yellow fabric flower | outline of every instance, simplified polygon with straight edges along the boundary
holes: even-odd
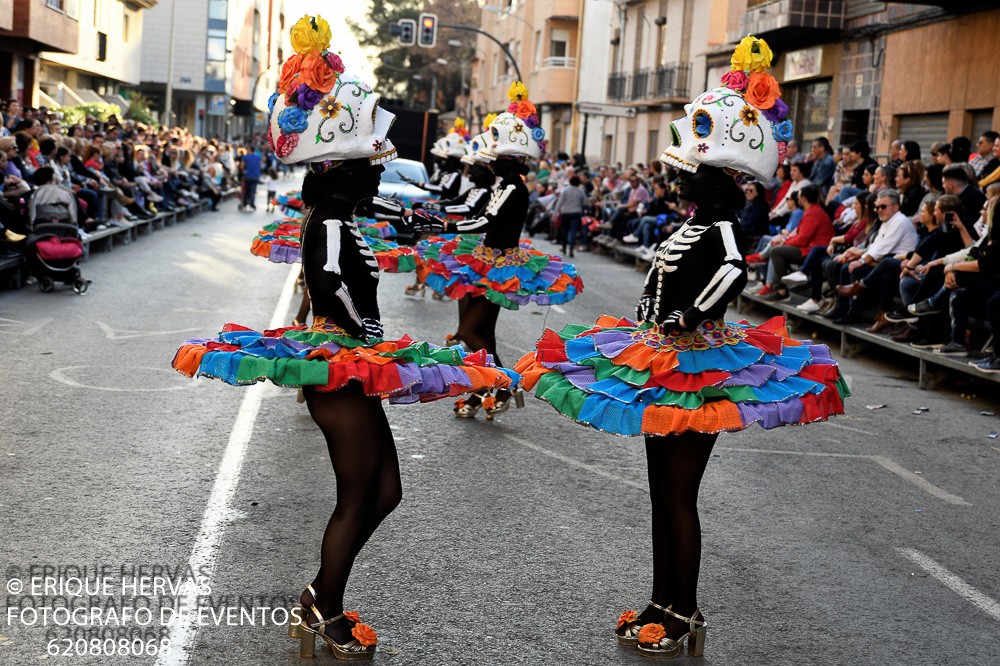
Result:
[[[291,29],[290,37],[293,50],[301,54],[320,53],[330,48],[332,33],[328,22],[318,15],[314,17],[308,16],[301,17]]]
[[[485,118],[483,122],[484,128],[488,129],[493,122],[499,115],[496,113],[489,113]]]
[[[508,93],[508,97],[511,102],[515,102],[528,99],[528,92],[525,85],[520,81],[516,81],[510,86]]]
[[[749,35],[741,40],[734,51],[731,61],[731,70],[736,71],[747,71],[761,73],[765,72],[771,65],[773,54],[765,41]]]
[[[457,117],[454,122],[454,128],[457,130],[461,130],[465,128],[466,123],[461,117]]]

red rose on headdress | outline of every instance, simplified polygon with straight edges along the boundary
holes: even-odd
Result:
[[[324,57],[335,72],[342,73],[345,71],[345,67],[340,56],[329,51]]]
[[[742,71],[729,71],[721,77],[722,83],[731,90],[742,92],[747,88],[748,82],[748,76]]]
[[[772,108],[781,94],[778,82],[770,74],[754,72],[749,76],[749,83],[744,97],[748,103],[761,110],[767,110]]]
[[[297,146],[300,134],[293,133],[291,134],[281,134],[276,143],[276,147],[275,151],[279,158],[284,158],[289,156]]]
[[[272,150],[276,151],[276,147],[275,142],[273,136],[273,128],[269,124],[268,129],[267,136],[269,144]]]
[[[323,57],[311,54],[303,58],[299,79],[300,83],[306,85],[310,88],[325,94],[331,91],[336,82],[338,74]]]
[[[296,53],[292,56],[284,63],[278,85],[278,92],[288,96],[301,84],[297,81],[296,75],[298,75],[302,62],[302,56]]]

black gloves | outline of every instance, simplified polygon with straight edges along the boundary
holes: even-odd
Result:
[[[637,321],[651,321],[654,313],[655,300],[651,294],[644,294],[637,303],[635,312]]]
[[[363,318],[361,321],[366,337],[371,338],[382,338],[384,334],[384,330],[380,321],[372,318]]]

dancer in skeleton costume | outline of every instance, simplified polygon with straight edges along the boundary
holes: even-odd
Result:
[[[454,126],[446,136],[435,142],[430,151],[437,159],[434,174],[429,182],[420,183],[404,177],[407,181],[426,191],[436,195],[443,200],[452,200],[458,197],[462,192],[462,176],[463,168],[460,160],[466,154],[466,145],[469,139],[469,135],[464,122],[461,118],[456,118]]]
[[[636,320],[605,316],[590,324],[545,331],[535,348],[516,365],[525,387],[577,422],[605,432],[645,438],[652,517],[652,594],[644,610],[621,613],[614,631],[618,642],[649,657],[677,657],[685,640],[691,655],[702,655],[707,627],[696,598],[702,542],[697,506],[698,487],[720,432],[743,430],[756,422],[765,428],[815,422],[843,412],[843,398],[850,394],[826,346],[792,339],[779,316],[757,327],[723,320],[727,306],[746,284],[743,239],[736,212],[745,200],[732,174],[741,171],[765,183],[772,178],[792,129],[775,80],[766,72],[772,56],[765,42],[748,35],[739,46],[721,87],[705,92],[685,108],[687,116],[669,124],[672,140],[660,160],[680,170],[681,197],[698,205],[694,216],[658,247],[636,310]]]
[[[522,82],[515,82],[508,93],[511,105],[491,123],[486,144],[482,150],[493,159],[492,168],[499,180],[482,215],[464,220],[442,222],[418,211],[411,218],[419,231],[462,234],[442,245],[434,262],[425,255],[425,263],[430,270],[425,279],[430,288],[457,301],[468,296],[470,301],[461,311],[457,336],[472,350],[486,349],[496,359],[496,323],[501,308],[513,309],[530,302],[545,305],[566,303],[582,291],[583,285],[574,266],[557,257],[520,246],[520,237],[528,205],[528,193],[522,176],[527,173],[526,158],[538,159],[544,149],[544,132],[538,125],[537,113]],[[458,417],[471,418],[483,407],[488,419],[509,409],[511,399],[520,406],[523,398],[501,389],[495,396],[485,394],[473,395],[456,403],[455,412]],[[468,234],[485,233],[481,242]]]
[[[300,656],[312,658],[316,636],[328,645],[338,659],[372,659],[377,641],[376,633],[353,612],[344,613],[344,593],[353,564],[374,531],[400,501],[401,487],[396,448],[380,399],[406,403],[428,401],[477,390],[514,387],[515,374],[496,367],[486,353],[466,354],[404,339],[384,339],[376,295],[379,275],[376,260],[351,217],[357,203],[376,194],[383,163],[395,157],[395,149],[386,137],[394,117],[378,107],[379,96],[358,77],[344,72],[339,58],[329,50],[330,26],[319,17],[304,17],[292,30],[292,45],[299,53],[285,64],[278,93],[272,97],[270,132],[278,156],[286,163],[310,163],[302,193],[306,212],[302,230],[302,260],[315,311],[311,325],[260,332],[228,323],[216,339],[190,339],[177,353],[173,366],[187,375],[216,377],[236,386],[268,379],[281,386],[302,387],[310,414],[324,435],[336,478],[337,502],[322,539],[319,570],[300,598],[302,606],[294,611],[289,633],[300,641]],[[314,483],[305,489],[309,511],[328,496]]]

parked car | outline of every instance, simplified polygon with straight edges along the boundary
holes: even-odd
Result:
[[[379,192],[380,196],[406,200],[422,199],[431,198],[430,194],[424,190],[404,180],[404,177],[410,180],[422,183],[427,181],[429,177],[426,169],[423,163],[405,159],[397,159],[384,164],[385,170],[381,177]]]

